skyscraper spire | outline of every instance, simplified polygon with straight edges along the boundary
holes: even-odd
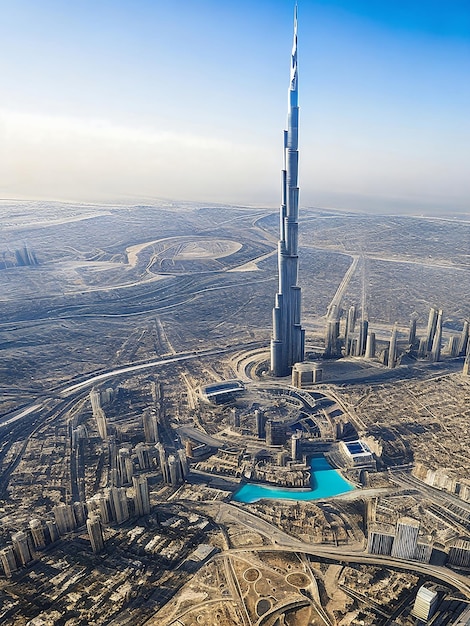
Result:
[[[290,83],[288,93],[288,119],[287,128],[284,132],[284,166],[282,172],[282,195],[280,211],[280,239],[278,243],[278,261],[279,287],[273,311],[273,333],[271,343],[271,370],[275,376],[285,376],[289,374],[293,364],[304,360],[304,332],[300,325],[301,307],[301,295],[300,288],[297,284],[298,268],[298,121],[299,114],[298,101],[297,38],[297,5],[295,5],[294,16],[294,33],[291,60]]]

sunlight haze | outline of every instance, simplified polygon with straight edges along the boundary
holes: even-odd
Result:
[[[143,197],[275,206],[279,201],[279,185],[289,68],[286,62],[291,46],[292,2],[243,1],[105,2],[70,3],[48,0],[40,3],[20,0],[3,6],[0,33],[2,96],[0,115],[0,195],[4,198],[61,199],[75,201],[138,201]],[[470,68],[470,9],[461,3],[385,2],[299,1],[299,56],[301,204],[382,211],[396,210],[465,211],[469,208],[470,184],[467,173],[470,139],[470,88],[467,80]]]

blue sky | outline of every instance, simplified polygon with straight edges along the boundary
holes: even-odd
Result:
[[[162,198],[275,206],[279,200],[279,171],[282,161],[282,131],[285,125],[292,29],[293,3],[289,0],[172,0],[80,0],[18,0],[0,3],[2,19],[0,25],[0,197],[133,202]],[[470,150],[470,5],[467,1],[299,0],[299,81],[301,116],[301,204],[378,211],[468,211],[470,206],[469,154]]]

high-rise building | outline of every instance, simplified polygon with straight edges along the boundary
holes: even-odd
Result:
[[[235,428],[240,428],[240,414],[234,406],[231,410],[231,425]]]
[[[325,356],[329,357],[339,356],[341,347],[339,342],[340,328],[340,321],[341,311],[338,305],[334,304],[328,307],[325,340]]]
[[[340,352],[340,347],[338,339],[339,335],[339,320],[332,319],[328,319],[326,327],[325,344],[325,356],[330,357],[338,356]]]
[[[94,416],[96,420],[99,435],[103,441],[106,441],[108,435],[107,420],[104,410],[100,407],[94,412]]]
[[[127,497],[125,488],[110,487],[108,491],[111,506],[112,516],[113,520],[120,524],[129,519],[129,513]]]
[[[461,539],[458,539],[450,549],[448,559],[448,564],[455,565],[461,567],[470,568],[470,541]]]
[[[427,349],[427,339],[428,338],[424,337],[419,340],[418,355],[419,358],[424,358],[426,357]]]
[[[268,420],[265,427],[266,433],[266,444],[270,446],[276,446],[283,445],[286,441],[286,427],[284,422],[279,422],[272,420]]]
[[[414,560],[419,561],[425,563],[429,563],[432,555],[433,547],[432,543],[424,541],[422,542],[418,542],[415,551]]]
[[[376,345],[376,336],[374,332],[368,332],[366,344],[365,357],[368,358],[373,358],[375,357]]]
[[[87,520],[86,524],[88,533],[90,540],[91,546],[94,553],[98,553],[102,551],[104,547],[104,539],[100,519],[98,516],[92,514]]]
[[[447,353],[450,357],[455,357],[458,355],[459,347],[459,339],[457,336],[453,335],[449,338],[449,340],[446,351]]]
[[[88,512],[97,515],[99,515],[100,519],[103,524],[108,524],[112,521],[113,517],[110,500],[109,491],[107,495],[100,493],[95,494],[94,496],[87,501]]]
[[[410,320],[409,332],[408,337],[408,344],[413,347],[416,341],[416,337],[417,321],[416,315],[413,315],[413,316]]]
[[[15,552],[13,546],[10,545],[0,550],[0,559],[6,576],[11,577],[12,573],[16,571],[18,567],[15,556]]]
[[[297,48],[297,6],[294,17],[294,33],[291,60],[290,83],[288,93],[288,119],[287,128],[284,132],[284,166],[282,172],[282,194],[280,212],[280,238],[278,244],[278,263],[279,287],[273,311],[273,333],[271,341],[271,370],[275,376],[286,376],[290,373],[293,363],[304,361],[304,331],[301,327],[301,290],[297,284],[298,274],[298,199],[299,195],[298,180],[298,122],[299,116],[298,95]]]
[[[393,368],[396,366],[397,352],[397,329],[396,324],[392,331],[389,347],[388,356],[388,360],[387,365],[389,368]]]
[[[74,515],[76,522],[76,526],[79,527],[84,526],[86,522],[86,514],[85,507],[83,502],[73,502],[73,509]]]
[[[106,441],[108,433],[107,430],[107,423],[106,416],[101,406],[101,393],[96,388],[92,388],[89,395],[91,403],[93,415],[96,421],[99,435],[103,441]]]
[[[151,411],[146,411],[143,415],[143,425],[145,437],[145,441],[148,443],[156,443],[159,441],[158,426],[157,415],[156,417],[155,409]]]
[[[355,356],[361,356],[365,354],[367,338],[368,336],[368,320],[361,320],[359,327],[359,333],[357,345],[355,353]]]
[[[160,442],[155,445],[159,456],[159,462],[162,474],[163,480],[166,484],[170,482],[170,477],[168,464],[166,454],[165,448],[161,442]]]
[[[182,481],[181,470],[181,466],[178,459],[173,455],[169,455],[168,460],[168,466],[170,478],[170,483],[174,486],[178,484]]]
[[[458,350],[458,356],[464,356],[467,351],[467,347],[469,343],[469,321],[465,319],[463,326],[462,332],[460,336]]]
[[[402,517],[397,522],[395,536],[392,547],[391,554],[392,557],[408,560],[414,559],[416,551],[420,524],[417,520],[407,517]]]
[[[152,465],[152,447],[147,444],[141,442],[136,445],[134,449],[138,459],[139,467],[141,470],[145,469],[149,469]]]
[[[178,457],[180,462],[181,468],[182,478],[185,479],[189,473],[189,467],[187,459],[185,450],[183,449],[179,449],[178,452]]]
[[[59,539],[59,534],[56,522],[53,520],[46,520],[46,527],[49,538],[50,543],[53,543]]]
[[[36,549],[43,549],[46,545],[44,529],[42,522],[38,519],[32,519],[29,523],[31,533],[33,541],[34,547]]]
[[[355,326],[357,317],[356,305],[351,305],[348,310],[346,321],[345,332],[345,355],[348,356],[351,352],[351,347],[353,339],[353,334],[355,330]]]
[[[299,456],[299,450],[302,433],[302,432],[298,430],[292,435],[291,440],[291,457],[293,461],[297,460]]]
[[[53,512],[56,524],[60,535],[63,535],[75,529],[77,525],[74,512],[72,505],[61,504],[53,507]]]
[[[121,485],[128,485],[131,483],[133,474],[133,464],[132,460],[130,456],[130,452],[128,448],[121,448],[118,453],[118,471]]]
[[[88,439],[88,432],[86,427],[84,424],[80,424],[76,427],[71,427],[71,440],[72,448],[77,448],[82,440]]]
[[[439,310],[437,319],[436,323],[436,327],[431,350],[430,358],[431,362],[439,362],[441,353],[442,329],[442,321],[443,311]]]
[[[93,416],[97,410],[101,408],[101,397],[100,393],[97,389],[93,387],[89,395],[92,408]]]
[[[393,532],[384,530],[380,528],[376,528],[369,530],[367,551],[371,554],[390,555],[395,536],[394,536]]]
[[[135,512],[137,516],[149,515],[150,511],[150,507],[149,490],[146,476],[134,476],[132,480],[135,493],[134,504],[135,502]]]
[[[438,593],[422,585],[418,591],[412,611],[412,615],[426,622],[432,617],[437,607],[439,600]]]
[[[428,322],[426,337],[426,350],[427,352],[431,351],[436,330],[437,325],[438,311],[435,307],[431,307],[429,315]]]
[[[163,387],[162,383],[157,380],[151,382],[151,392],[153,401],[156,408],[158,408],[161,404],[163,397]]]
[[[24,566],[33,560],[33,555],[32,548],[29,537],[27,532],[20,531],[15,533],[11,536],[14,551],[16,555],[17,561],[23,566]]]
[[[258,438],[264,438],[266,434],[265,428],[266,420],[264,413],[257,408],[254,413],[255,425],[256,434]]]

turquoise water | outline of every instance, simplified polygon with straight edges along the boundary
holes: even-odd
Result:
[[[332,469],[327,460],[323,457],[313,457],[311,460],[311,489],[304,491],[296,489],[284,489],[280,488],[263,486],[258,484],[245,484],[233,495],[233,500],[245,503],[252,503],[262,499],[280,499],[309,501],[327,498],[348,492],[355,489],[353,485],[343,478],[337,470]]]

